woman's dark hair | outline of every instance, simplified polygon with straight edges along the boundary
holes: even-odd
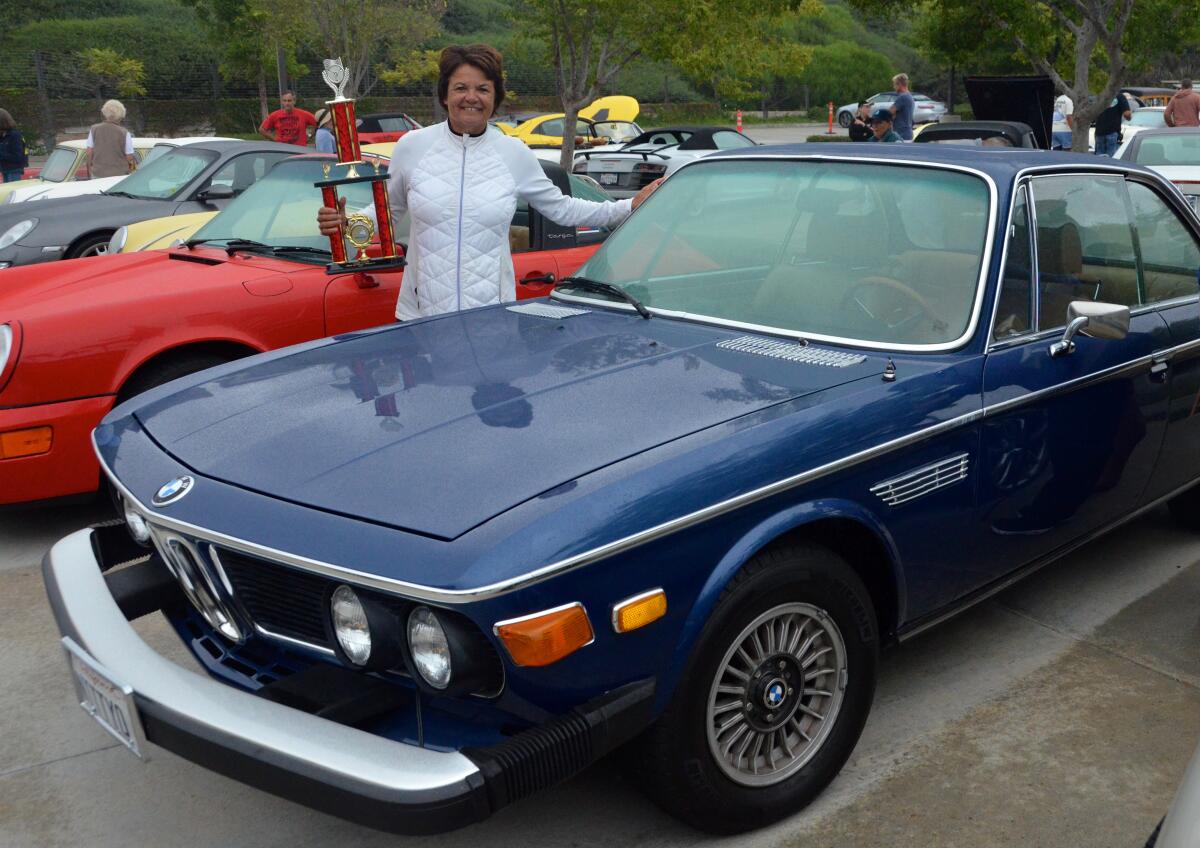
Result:
[[[482,44],[471,45],[450,45],[442,51],[439,62],[438,95],[439,101],[445,106],[448,96],[449,77],[462,65],[467,64],[479,69],[494,85],[495,94],[493,115],[498,111],[505,98],[502,55],[492,47]]]

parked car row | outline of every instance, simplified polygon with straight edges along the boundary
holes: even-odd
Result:
[[[576,175],[542,164],[563,191],[602,199],[595,183],[630,192],[635,174],[671,173],[661,189],[612,234],[559,227],[520,207],[509,231],[521,302],[388,325],[404,272],[327,276],[328,243],[313,232],[324,155],[283,156],[174,247],[0,271],[0,435],[0,495],[24,500],[109,487],[126,524],[73,533],[46,556],[44,577],[81,695],[113,736],[139,756],[152,744],[330,813],[402,833],[462,827],[570,775],[629,740],[642,784],[662,807],[705,831],[740,832],[790,815],[818,796],[850,756],[870,711],[880,647],[915,635],[1150,507],[1165,502],[1183,525],[1200,529],[1200,434],[1193,415],[1200,372],[1200,221],[1171,181],[1130,157],[1111,159],[933,143],[910,145],[800,145],[764,149],[723,128],[668,127],[576,162]],[[207,674],[184,671],[144,643],[128,622],[155,610],[163,613]],[[1191,144],[1148,129],[1126,144],[1173,162]],[[170,150],[158,159],[228,153],[217,143]],[[176,189],[190,199],[218,173],[207,169]],[[351,208],[370,201],[351,185]]]

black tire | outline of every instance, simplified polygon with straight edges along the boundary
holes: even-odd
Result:
[[[818,795],[839,772],[857,743],[873,701],[878,657],[878,634],[874,608],[862,581],[844,560],[825,548],[809,544],[792,544],[762,551],[744,567],[724,591],[697,644],[681,682],[665,712],[637,746],[641,758],[639,775],[648,795],[661,807],[688,824],[711,833],[730,834],[759,828],[802,809]],[[812,731],[825,725],[809,724],[816,743],[791,743],[805,749],[778,776],[766,776],[775,783],[748,786],[745,781],[760,779],[742,772],[734,780],[742,754],[735,755],[733,764],[719,762],[720,731],[709,731],[716,714],[737,715],[739,709],[710,708],[710,698],[719,700],[721,679],[728,681],[729,654],[745,643],[747,628],[764,616],[784,615],[797,606],[823,611],[834,624],[844,647],[845,681],[837,708],[831,712],[832,729]],[[794,705],[769,714],[758,701],[768,680],[747,676],[744,716],[751,736],[750,718],[804,717]],[[808,693],[810,666],[800,685],[801,699]],[[792,719],[784,718],[782,728],[785,749]],[[766,662],[768,675],[776,675],[774,657]],[[777,729],[762,738],[774,746]],[[760,749],[756,741],[750,760],[756,762]],[[784,683],[789,701],[794,690]]]
[[[65,258],[77,258],[94,255],[103,255],[107,253],[107,245],[111,238],[111,234],[100,233],[87,236],[71,247]]]
[[[216,354],[196,353],[184,352],[155,362],[134,374],[119,391],[117,399],[118,403],[170,381],[230,361],[229,357]]]
[[[852,113],[844,111],[837,114],[837,122],[842,128],[847,129],[849,128],[853,120]]]
[[[1180,527],[1193,531],[1200,532],[1200,484],[1170,499],[1168,506],[1173,519]]]

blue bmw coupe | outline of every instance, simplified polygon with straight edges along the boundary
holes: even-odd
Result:
[[[1139,166],[1092,157],[940,146],[826,144],[730,151],[684,166],[548,299],[489,307],[319,340],[185,377],[121,404],[94,433],[95,447],[126,522],[66,536],[44,558],[45,581],[83,707],[137,755],[159,745],[214,770],[336,815],[395,832],[433,832],[467,824],[571,775],[626,742],[646,791],[672,814],[714,833],[754,829],[802,808],[834,778],[854,748],[871,707],[880,648],[918,633],[1154,505],[1167,501],[1180,521],[1200,529],[1200,222],[1171,183]],[[142,642],[129,620],[161,611],[208,674],[179,667]]]

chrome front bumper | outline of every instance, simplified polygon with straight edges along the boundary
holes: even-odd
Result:
[[[92,547],[91,530],[81,530],[62,539],[47,553],[42,564],[46,588],[59,629],[122,682],[130,686],[149,741],[254,786],[354,821],[394,832],[415,833],[441,832],[483,819],[492,812],[483,775],[476,763],[460,752],[437,752],[393,741],[266,700],[184,668],[159,655],[139,637],[113,599]]]
[[[503,806],[566,779],[641,732],[653,720],[655,679],[636,680],[489,747],[442,753],[400,743],[259,697],[176,665],[150,648],[126,620],[160,608],[153,592],[140,591],[135,570],[152,564],[132,565],[103,575],[96,550],[104,551],[104,539],[92,530],[81,530],[56,543],[43,560],[43,578],[59,630],[120,683],[133,689],[133,701],[147,740],[226,776],[328,813],[378,829],[405,834],[439,833],[480,821]]]

